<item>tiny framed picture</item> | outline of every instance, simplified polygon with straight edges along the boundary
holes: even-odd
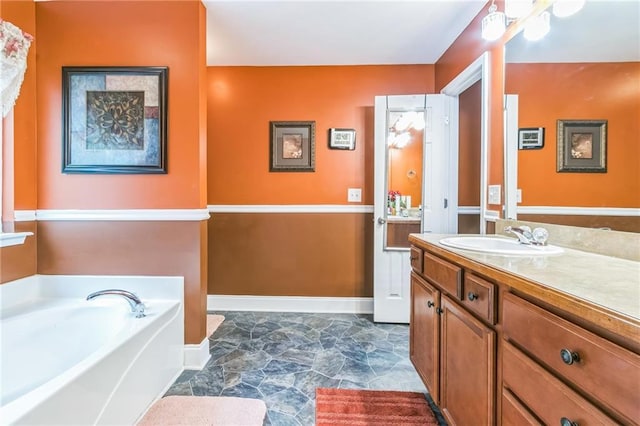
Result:
[[[315,171],[315,121],[270,121],[270,172],[311,172]]]
[[[168,67],[75,67],[62,67],[62,117],[63,173],[124,174],[148,174],[167,173],[166,163],[167,151],[167,89]]]
[[[355,129],[333,128],[329,128],[329,148],[332,149],[351,150],[355,150],[356,137],[356,133]]]
[[[538,128],[520,128],[518,132],[518,146],[520,150],[527,149],[539,149],[543,148],[544,144],[544,130],[543,126]]]
[[[606,159],[607,143],[607,120],[557,120],[557,172],[577,172],[606,173],[607,169]]]

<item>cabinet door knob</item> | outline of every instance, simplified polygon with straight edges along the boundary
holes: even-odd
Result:
[[[436,313],[441,315],[444,311],[439,307],[436,308]]]
[[[572,365],[574,362],[578,362],[580,361],[580,357],[578,353],[577,352],[573,352],[568,349],[563,349],[559,352],[563,362],[568,365]]]
[[[432,301],[428,301],[427,304],[428,307],[430,308],[434,306],[434,302]]]
[[[563,426],[578,426],[578,422],[574,422],[569,419],[565,417],[562,417],[560,421],[560,425]]]
[[[411,256],[410,258],[410,262],[411,260],[412,262],[417,260],[420,258]]]
[[[471,301],[477,300],[479,298],[477,293],[469,292],[468,295],[468,300]]]

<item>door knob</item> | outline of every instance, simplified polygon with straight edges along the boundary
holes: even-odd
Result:
[[[382,218],[384,217],[379,217],[377,220],[378,224],[382,224],[381,225],[386,223],[386,219]]]

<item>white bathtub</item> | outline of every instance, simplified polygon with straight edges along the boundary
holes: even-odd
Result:
[[[183,279],[174,277],[44,276],[38,275],[0,285],[0,424],[132,425],[155,399],[162,395],[183,369],[184,346]],[[85,300],[89,293],[108,288],[120,288],[136,293],[146,306],[147,317],[135,319],[125,298],[115,296],[102,296],[90,301]]]

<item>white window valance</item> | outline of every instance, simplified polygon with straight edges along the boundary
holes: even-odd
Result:
[[[0,84],[2,107],[2,117],[5,117],[13,107],[19,94],[27,66],[27,54],[33,37],[13,24],[0,18]]]

